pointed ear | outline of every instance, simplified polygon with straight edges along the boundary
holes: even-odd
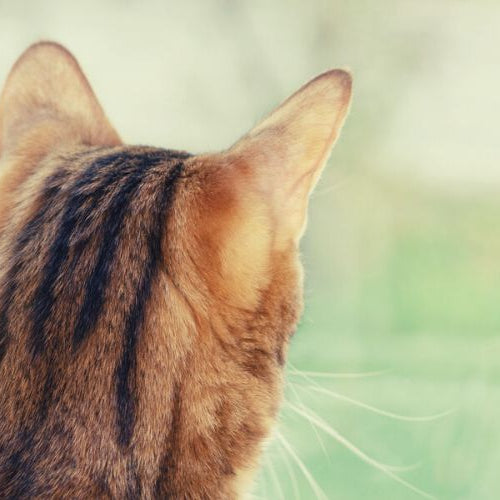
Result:
[[[350,103],[352,82],[350,74],[342,70],[331,70],[319,76],[301,88],[228,151],[231,161],[239,165],[247,187],[254,186],[264,197],[270,205],[275,226],[274,237],[278,244],[286,244],[291,240],[298,242],[305,228],[308,198],[317,181],[343,125]]]
[[[43,42],[30,46],[18,60],[11,71],[0,98],[0,152],[14,148],[19,144],[21,138],[40,129],[45,130],[37,136],[51,137],[55,140],[92,145],[116,145],[121,143],[120,138],[108,121],[88,82],[74,57],[63,46],[50,42]]]

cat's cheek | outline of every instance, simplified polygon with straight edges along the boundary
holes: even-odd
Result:
[[[245,500],[252,498],[250,492],[256,476],[258,468],[258,463],[253,467],[247,467],[236,471],[235,478],[233,484],[233,495],[234,499],[238,499]]]
[[[253,498],[251,494],[253,484],[254,484],[259,468],[261,465],[261,458],[263,455],[267,446],[273,439],[274,431],[278,426],[276,415],[281,405],[279,404],[276,412],[273,412],[273,416],[270,416],[264,424],[267,430],[265,438],[259,443],[257,453],[251,463],[236,469],[232,487],[234,500],[238,499],[245,500]],[[278,400],[281,402],[282,395]]]

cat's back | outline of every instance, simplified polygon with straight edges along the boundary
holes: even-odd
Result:
[[[42,160],[32,159],[33,166],[24,161],[25,175],[20,177],[14,161],[3,165],[0,193],[3,204],[0,238],[0,481],[6,497],[66,496],[93,497],[110,495],[118,498],[135,483],[129,476],[137,468],[131,455],[123,452],[131,443],[133,429],[146,424],[150,432],[135,444],[153,450],[159,439],[154,421],[142,423],[135,394],[138,386],[152,383],[146,374],[137,374],[137,339],[161,264],[160,259],[171,202],[188,157],[186,153],[141,147],[80,147],[53,152]],[[119,478],[113,486],[95,479],[99,475]],[[158,458],[152,451],[150,458],[156,462]],[[50,477],[59,479],[52,485]],[[168,385],[163,386],[167,397]]]
[[[105,115],[75,59],[61,46],[48,42],[32,45],[13,67],[0,98],[0,389],[0,498],[120,498],[235,499],[248,490],[265,437],[269,435],[280,404],[288,344],[302,310],[302,274],[298,245],[306,224],[308,199],[342,127],[350,103],[351,77],[343,70],[331,70],[310,81],[228,150],[194,157],[180,151],[124,146]]]

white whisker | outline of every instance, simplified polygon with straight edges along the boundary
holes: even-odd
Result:
[[[292,367],[296,374],[300,375],[307,381],[313,385],[311,386],[305,387],[298,385],[298,387],[324,394],[336,399],[343,401],[383,416],[402,421],[419,422],[423,422],[435,420],[449,415],[455,411],[453,408],[439,413],[426,416],[417,416],[415,417],[402,415],[375,407],[366,403],[344,395],[334,391],[329,390],[320,386],[316,381],[310,378],[307,374],[307,372],[302,372],[293,367]]]
[[[295,499],[300,500],[299,490],[296,478],[291,464],[288,455],[285,450],[281,441],[278,441],[280,453],[284,461],[287,472],[290,478]]]
[[[309,423],[321,447],[326,460],[330,462],[330,458],[328,454],[322,438],[321,437],[316,427],[310,423]],[[291,389],[300,405],[303,406],[303,402],[295,388],[293,383],[292,382],[288,380],[287,383],[290,388]]]
[[[323,500],[328,500],[328,497],[316,481],[305,465],[295,452],[289,442],[284,437],[281,433],[277,432],[276,435],[280,441],[284,448],[295,462],[303,474],[318,499]]]
[[[288,363],[288,367],[294,371],[288,373],[293,375],[306,376],[316,378],[337,379],[362,378],[366,378],[380,376],[392,371],[388,369],[376,371],[362,372],[337,372],[339,373],[331,372],[303,371],[296,368],[290,363]]]
[[[278,498],[285,500],[285,497],[277,474],[273,463],[271,459],[269,454],[267,454],[266,457],[266,463],[276,490],[278,494]],[[273,497],[276,498],[276,496]]]
[[[404,472],[414,470],[420,466],[420,463],[413,464],[409,465],[394,465],[378,462],[380,466],[392,471],[393,472]],[[319,415],[312,410],[301,404],[299,407],[306,411],[308,415],[319,420],[322,420],[325,425],[328,425]],[[287,401],[284,405],[291,407],[292,410],[296,412],[295,410],[296,406],[291,403]],[[312,419],[306,418],[311,426],[317,427],[317,425]],[[350,444],[355,447],[353,443]],[[304,417],[304,415],[300,415],[300,416]]]
[[[449,415],[455,411],[452,409],[439,413],[431,415],[417,416],[413,417],[398,414],[378,408],[363,402],[333,391],[314,385],[305,387],[303,386],[300,388],[324,394],[341,401],[343,401],[377,414],[394,419],[402,421],[417,422],[424,422],[431,421],[442,418]]]
[[[316,415],[312,414],[304,408],[297,407],[291,403],[287,403],[287,406],[291,408],[295,413],[312,422],[361,459],[366,463],[372,466],[406,487],[426,498],[430,499],[434,499],[435,497],[413,485],[396,474],[391,466],[380,463],[372,458],[344,437],[326,422]]]

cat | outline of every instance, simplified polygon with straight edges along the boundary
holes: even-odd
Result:
[[[302,310],[302,270],[299,260],[299,242],[305,228],[308,199],[343,125],[351,100],[351,76],[343,70],[331,70],[311,80],[228,150],[195,156],[186,152],[139,146],[125,146],[109,122],[75,59],[64,47],[52,42],[41,42],[28,48],[11,70],[0,98],[0,498],[113,498],[240,499],[250,487],[264,441],[272,429],[280,405],[287,348]]]

